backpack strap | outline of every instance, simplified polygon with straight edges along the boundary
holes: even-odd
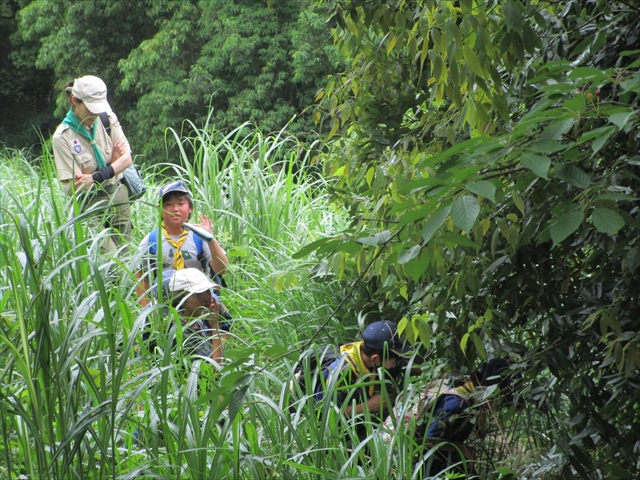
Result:
[[[149,247],[148,249],[150,254],[155,255],[156,255],[157,251],[157,245],[158,229],[155,229],[150,232],[148,240]]]
[[[209,271],[209,274],[212,280],[223,288],[227,287],[224,277],[213,270],[207,262],[206,256],[204,252],[203,244],[204,242],[202,238],[192,232],[190,232],[194,241],[197,251],[197,258],[201,264],[203,272]]]
[[[212,270],[207,262],[203,246],[203,240],[192,232],[189,232],[193,239],[197,252],[197,260],[201,263],[203,271],[207,271],[209,269],[210,276],[215,282],[223,287],[227,286],[223,277]],[[151,255],[155,256],[157,252],[157,246],[159,230],[155,229],[150,232],[148,240],[148,250]]]
[[[99,115],[101,121],[106,131],[109,136],[111,135],[111,127],[110,120],[107,113],[102,111]]]

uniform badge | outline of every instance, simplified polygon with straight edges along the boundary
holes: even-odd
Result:
[[[79,140],[77,138],[72,140],[72,146],[75,152],[79,154],[80,153],[82,148]]]

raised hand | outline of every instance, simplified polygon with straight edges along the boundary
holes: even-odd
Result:
[[[202,228],[212,234],[213,234],[212,227],[212,223],[210,219],[205,215],[199,215],[199,219],[200,223],[195,225],[198,226]]]

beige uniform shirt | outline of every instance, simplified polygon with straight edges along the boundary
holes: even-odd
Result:
[[[53,151],[59,179],[62,183],[66,195],[72,195],[73,180],[76,173],[91,174],[98,170],[97,162],[94,155],[93,147],[88,139],[74,131],[67,124],[61,124],[56,130],[52,139]],[[98,126],[96,133],[96,142],[107,164],[111,164],[112,160],[113,143],[119,139],[124,139],[130,152],[130,147],[116,115],[112,112],[109,116],[111,128],[111,136],[108,135],[100,119],[96,119]],[[101,184],[105,186],[116,186],[122,177],[122,172]]]

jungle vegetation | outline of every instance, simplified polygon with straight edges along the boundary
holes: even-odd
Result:
[[[414,360],[423,374],[412,382],[428,381],[444,372],[468,372],[485,358],[507,356],[523,378],[519,395],[526,407],[492,412],[485,436],[474,436],[480,478],[636,478],[640,469],[640,224],[638,198],[640,187],[640,10],[634,1],[567,1],[318,0],[314,1],[101,1],[8,0],[1,5],[2,36],[0,90],[2,153],[0,157],[0,390],[0,475],[9,478],[420,478],[433,451],[413,438],[411,428],[387,446],[371,424],[361,443],[348,419],[327,407],[318,416],[311,398],[296,403],[289,388],[294,361],[312,344],[350,342],[365,323],[384,318],[396,321],[417,350]],[[134,298],[135,246],[108,257],[98,253],[97,211],[75,216],[55,179],[48,138],[66,109],[61,87],[72,77],[90,73],[102,76],[110,87],[109,100],[123,123],[150,186],[146,199],[134,204],[137,241],[158,221],[155,192],[166,175],[179,175],[194,190],[197,210],[213,217],[232,264],[225,299],[237,320],[223,366],[202,360],[185,370],[180,356],[133,355],[143,324]]]

